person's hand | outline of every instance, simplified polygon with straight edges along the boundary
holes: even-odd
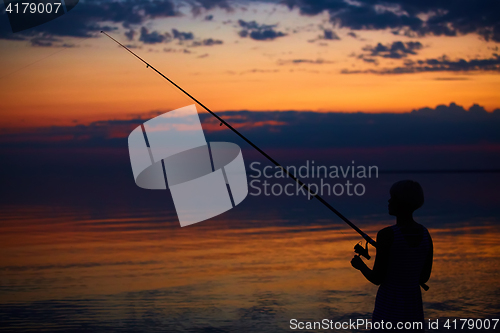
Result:
[[[351,261],[351,265],[356,269],[360,270],[365,266],[366,266],[362,259],[361,259],[359,255],[355,255]]]

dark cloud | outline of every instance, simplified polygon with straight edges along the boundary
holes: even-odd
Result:
[[[191,10],[194,16],[196,16],[200,15],[204,13],[208,10],[210,10],[217,7],[224,9],[228,12],[232,12],[234,10],[233,9],[227,1],[228,0],[197,0],[194,2],[190,3],[192,7]],[[206,18],[212,16],[213,19],[213,15],[208,15],[204,17]]]
[[[141,47],[137,45],[133,44],[125,44],[126,47],[130,49],[140,49]]]
[[[44,38],[51,37],[77,37],[81,38],[94,37],[102,30],[109,31],[114,29],[103,22],[110,22],[114,24],[121,24],[126,27],[143,23],[147,19],[159,17],[166,17],[178,15],[171,0],[154,1],[150,2],[134,0],[124,2],[93,1],[85,2],[80,2],[74,9],[57,19],[19,33],[14,34],[19,39],[26,39],[43,36]],[[10,29],[0,32],[0,38],[10,38]],[[5,30],[3,23],[0,28]]]
[[[273,40],[276,38],[285,36],[286,34],[283,33],[279,31],[276,31],[272,29],[264,29],[266,30],[251,31],[250,34],[250,38],[254,39],[255,40]]]
[[[249,73],[276,73],[281,71],[277,69],[253,69],[249,70],[243,71],[239,73],[241,75]]]
[[[380,57],[396,59],[406,58],[408,54],[415,55],[418,53],[415,51],[422,49],[423,45],[418,41],[414,42],[412,41],[404,43],[400,41],[396,41],[391,44],[384,45],[379,43],[374,47],[368,45],[363,48],[364,51],[367,51],[369,56],[374,57],[378,56]]]
[[[130,42],[131,41],[132,41],[136,33],[135,30],[131,29],[130,30],[124,33],[124,34]]]
[[[74,37],[81,38],[96,37],[101,30],[111,31],[117,28],[113,25],[120,24],[126,28],[130,28],[135,25],[140,25],[151,19],[165,17],[171,17],[180,15],[175,4],[172,0],[162,0],[144,1],[138,0],[116,1],[100,1],[90,1],[80,2],[75,8],[64,15],[54,20],[30,29],[14,34],[11,31],[9,23],[6,15],[0,15],[0,39],[21,40],[30,40],[36,37],[45,39],[53,37]],[[193,6],[198,5],[208,9],[218,7],[229,9],[227,2],[219,0],[205,0],[193,2]],[[49,42],[41,42],[38,38],[33,46],[41,43],[49,46]],[[127,32],[126,36],[131,41],[130,32],[132,29]],[[53,43],[51,46],[60,46]]]
[[[234,119],[227,120],[233,124],[244,129],[245,135],[259,141],[255,143],[275,148],[294,147],[310,148],[329,147],[377,147],[404,146],[430,146],[470,144],[500,144],[500,132],[497,128],[500,124],[500,113],[483,112],[479,111],[480,106],[471,106],[467,112],[462,106],[452,103],[448,105],[441,105],[434,108],[428,108],[427,115],[418,110],[408,113],[397,114],[383,113],[378,114],[358,113],[277,112],[241,112],[233,113]],[[210,132],[211,140],[218,141],[228,141],[233,134],[226,131],[219,130],[217,122],[209,115],[203,119],[204,126],[208,123],[213,123],[214,132]],[[305,139],[305,133],[315,133]],[[222,117],[230,117],[229,112]],[[265,124],[260,127],[256,124]]]
[[[325,29],[324,31],[324,35],[322,37],[323,39],[330,40],[340,40],[339,36],[333,31],[328,29]]]
[[[477,33],[486,40],[500,42],[500,1],[494,0],[461,0],[451,1],[439,0],[435,1],[427,0],[361,0],[354,2],[348,2],[341,0],[286,0],[285,3],[291,8],[298,8],[303,15],[315,15],[325,11],[329,12],[331,21],[342,27],[346,27],[356,30],[368,30],[393,29],[396,34],[402,34],[410,36],[417,35],[438,35],[455,36],[460,34]]]
[[[365,57],[364,55],[360,55],[359,57],[358,55],[358,59],[360,59],[364,61],[364,62],[371,63],[377,65],[379,64],[378,60],[374,58]]]
[[[210,38],[199,41],[194,41],[191,45],[191,47],[204,46],[208,46],[219,45],[223,44],[223,41]]]
[[[189,40],[193,40],[194,38],[194,34],[191,32],[182,32],[175,29],[172,29],[173,37],[175,39],[177,39],[181,41]]]
[[[447,116],[453,117],[466,115],[467,111],[463,107],[456,104],[452,102],[449,106],[445,105],[438,105],[435,109],[427,107],[412,111],[412,115],[413,114],[428,116],[449,117]]]
[[[469,108],[469,113],[477,115],[486,115],[487,113],[487,111],[481,106],[477,104],[475,104]]]
[[[206,15],[204,19],[206,21],[212,21],[213,19],[213,15]]]
[[[36,37],[40,38],[63,37],[71,37],[86,38],[96,36],[100,30],[111,31],[111,27],[101,22],[109,22],[116,23],[114,14],[92,3],[83,3],[71,11],[56,19],[30,29],[16,33],[12,33],[6,15],[0,15],[0,21],[4,21],[0,25],[0,39],[30,40]],[[56,44],[51,45],[56,47]]]
[[[356,33],[352,32],[348,32],[350,33],[347,33],[347,35],[353,37],[353,38],[357,38],[358,37]]]
[[[271,28],[274,26],[272,25],[260,25],[255,21],[247,21],[249,22],[240,19],[239,21],[238,19],[238,23],[240,27],[250,30],[255,30],[262,29]]]
[[[173,37],[175,39],[179,40],[179,43],[185,45],[184,41],[192,41],[191,43],[186,45],[186,46],[191,47],[208,46],[219,45],[223,44],[223,41],[221,40],[216,39],[212,38],[202,39],[195,38],[194,34],[191,32],[183,32],[176,29],[172,29]]]
[[[486,112],[482,106],[475,104],[467,109],[454,103],[433,108],[427,107],[400,114],[382,113],[326,113],[287,111],[265,112],[235,111],[220,112],[219,115],[237,128],[244,128],[249,137],[254,138],[268,146],[283,147],[348,147],[353,146],[362,147],[391,145],[395,142],[402,145],[478,144],[487,142],[500,144],[500,133],[498,129],[500,122],[500,110],[493,112]],[[23,129],[18,132],[4,131],[0,134],[0,148],[27,147],[31,149],[45,146],[70,147],[93,147],[100,148],[126,146],[126,139],[132,129],[141,124],[148,118],[157,115],[162,112],[153,112],[145,118],[137,118],[126,120],[114,120],[94,122],[88,125],[62,126],[33,129]],[[210,114],[201,113],[200,118],[210,140],[219,141],[234,141],[233,133],[220,127],[218,122]],[[310,136],[304,137],[304,133],[316,133]],[[283,135],[275,135],[278,128]],[[443,135],[442,129],[447,130],[447,135]]]
[[[167,33],[163,33],[163,34],[157,31],[155,31],[149,32],[147,28],[143,27],[141,29],[139,40],[146,44],[155,44],[159,43],[168,42],[172,40],[172,36],[171,35]]]
[[[302,63],[311,64],[330,64],[334,62],[330,61],[329,61],[321,59],[312,60],[310,59],[292,59],[290,60],[280,60],[278,61],[278,65],[293,64],[304,64]]]
[[[459,117],[469,117],[466,119],[471,119],[471,117],[486,117],[490,115],[483,107],[477,104],[473,104],[468,110],[468,111],[463,107],[452,102],[449,106],[445,105],[439,105],[434,109],[427,107],[412,111],[411,113],[417,115],[435,117],[448,117],[451,119],[462,119]]]
[[[205,9],[209,10],[218,7],[230,11],[233,9],[232,8],[226,0],[198,0],[195,2]]]
[[[165,17],[177,16],[178,13],[172,1],[158,0],[153,1],[143,1],[141,5],[142,9],[146,15],[150,18]]]
[[[371,6],[349,6],[349,8],[342,12],[331,14],[331,21],[337,24],[341,27],[347,27],[356,30],[372,30],[406,28],[413,30],[418,30],[422,25],[422,20],[417,17],[412,17],[405,15],[398,15],[389,11],[380,12]]]
[[[380,113],[342,113],[245,111],[223,112],[217,113],[265,151],[272,151],[272,156],[285,165],[303,165],[306,160],[316,160],[317,164],[350,165],[352,160],[356,160],[356,164],[378,165],[380,170],[415,169],[491,169],[500,167],[500,156],[497,151],[500,144],[500,110],[480,116],[474,116],[469,112],[464,112],[464,116],[458,117],[454,114],[438,117],[407,113],[402,114]],[[87,216],[89,207],[93,207],[95,215],[99,207],[105,207],[106,218],[119,216],[113,213],[123,212],[123,208],[163,212],[166,204],[164,195],[138,188],[133,181],[130,165],[127,138],[131,131],[148,119],[164,112],[155,112],[136,119],[102,121],[87,125],[61,126],[33,129],[25,128],[0,131],[0,153],[2,157],[2,170],[0,182],[4,191],[0,201],[3,206],[18,206],[25,205],[54,207],[54,201],[59,207],[80,205],[82,209],[83,216]],[[212,115],[202,112],[200,117],[207,141],[234,142],[242,148],[247,168],[251,162],[258,160],[269,166],[253,148],[218,122]],[[158,221],[164,228],[165,219],[163,215]],[[356,211],[359,205],[357,200],[351,211]],[[37,305],[36,309],[47,309],[46,305]],[[172,211],[173,221],[177,221],[175,211]],[[38,213],[46,217],[47,212],[42,210]],[[100,231],[107,227],[99,224]],[[498,207],[491,208],[498,214]],[[110,207],[115,207],[116,211],[109,211]],[[143,224],[138,228],[150,228]],[[443,196],[445,202],[450,196]],[[37,161],[34,169],[32,161]],[[110,226],[115,233],[117,228]],[[12,304],[5,307],[11,310]],[[478,205],[484,203],[478,199]]]
[[[169,48],[165,48],[164,47],[163,52],[172,53],[182,53],[189,54],[192,52],[187,49],[179,49]]]
[[[500,72],[500,56],[497,54],[493,54],[492,58],[482,59],[478,59],[464,60],[466,59],[450,60],[446,55],[439,58],[414,61],[406,61],[403,66],[389,68],[361,70],[354,70],[344,69],[340,72],[343,74],[364,74],[368,73],[375,74],[402,74],[428,72],[470,72],[493,71]]]
[[[40,37],[35,37],[30,40],[30,42],[32,46],[47,47],[51,47],[55,45],[54,43],[62,42],[61,41],[61,39],[58,39],[53,37],[49,37],[39,36]]]
[[[437,77],[439,78],[434,78],[434,80],[439,81],[463,81],[470,80],[470,78],[466,77]]]
[[[342,0],[285,0],[284,3],[290,8],[299,7],[301,14],[308,15],[315,15],[320,13],[324,11],[328,11],[332,13],[349,8],[348,4]]]
[[[278,25],[261,25],[254,21],[245,21],[240,19],[238,22],[239,26],[244,29],[239,32],[240,37],[249,37],[255,40],[260,40],[258,41],[267,40],[273,40],[279,37],[287,36],[282,32],[274,30]]]
[[[500,41],[500,2],[495,0],[470,0],[448,1],[440,0],[442,1],[424,1],[420,3],[417,1],[403,1],[401,4],[402,9],[410,13],[410,15],[417,15],[426,11],[435,14],[428,20],[420,32],[427,33],[431,33],[437,35],[448,35],[474,33],[478,33],[487,40]]]

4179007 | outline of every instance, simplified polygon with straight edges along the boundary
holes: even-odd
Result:
[[[479,330],[484,329],[486,330],[490,329],[495,330],[500,319],[447,319],[443,327],[447,329],[453,329],[468,330],[466,329],[475,330]]]
[[[6,8],[6,12],[10,13],[21,14],[42,14],[46,13],[49,14],[54,13],[58,13],[62,2],[56,3],[45,3],[23,2],[21,3],[17,2],[15,3],[9,3]]]

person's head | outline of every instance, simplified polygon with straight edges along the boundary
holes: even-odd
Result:
[[[414,213],[414,211],[422,206],[424,202],[424,197],[422,188],[419,183],[411,180],[404,180],[394,183],[390,190],[389,208],[389,214],[395,216]]]

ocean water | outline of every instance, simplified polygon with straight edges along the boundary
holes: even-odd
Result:
[[[59,204],[4,205],[0,212],[0,331],[79,331],[168,332],[291,332],[290,320],[306,321],[371,319],[377,287],[365,280],[361,274],[350,266],[353,246],[362,239],[318,203],[299,198],[249,196],[239,207],[208,221],[181,229],[170,203],[139,207],[115,205],[111,207]],[[416,175],[428,194],[426,203],[416,216],[417,221],[427,226],[433,238],[435,256],[429,291],[423,293],[425,319],[441,322],[438,331],[449,332],[442,326],[447,319],[500,319],[500,199],[496,190],[500,184],[500,174]],[[383,175],[367,185],[366,196],[351,200],[327,199],[373,237],[380,228],[396,223],[386,212],[387,188],[401,175]],[[331,331],[354,331],[340,329]]]

